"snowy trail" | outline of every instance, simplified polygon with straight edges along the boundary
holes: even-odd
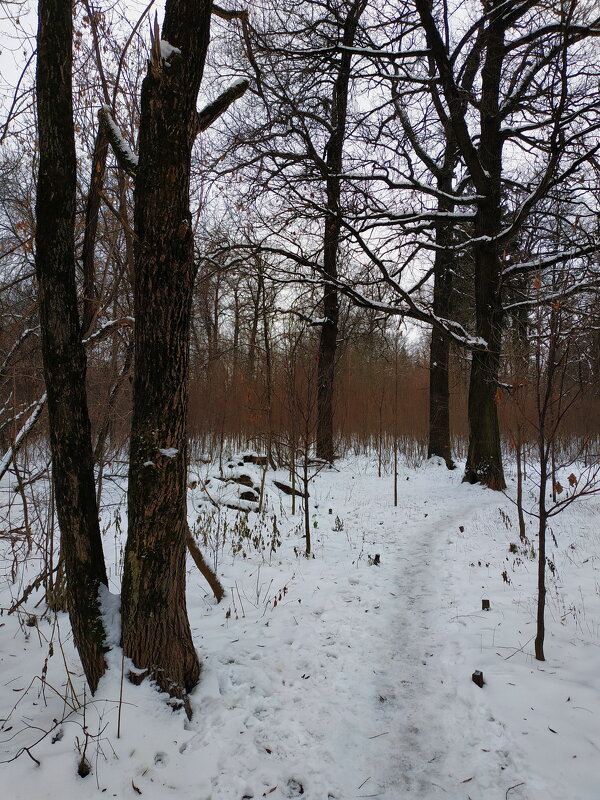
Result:
[[[220,615],[215,610],[208,619],[210,651],[205,653],[203,679],[193,698],[195,716],[180,752],[160,758],[160,770],[152,764],[152,747],[137,769],[135,783],[153,798],[165,798],[166,771],[177,776],[177,784],[199,800],[238,800],[263,797],[319,800],[373,797],[395,800],[407,796],[428,800],[440,797],[493,799],[498,783],[506,788],[519,782],[507,758],[507,744],[502,727],[489,722],[481,692],[470,680],[471,665],[456,666],[462,656],[446,645],[448,615],[455,589],[444,577],[444,551],[448,535],[482,505],[482,492],[446,485],[444,502],[430,503],[416,486],[406,493],[397,509],[393,509],[378,480],[361,478],[348,500],[348,473],[330,479],[325,497],[314,496],[319,505],[314,560],[297,559],[294,572],[272,587],[271,594],[287,589],[277,607],[263,608],[261,586],[268,583],[255,568],[249,572],[247,585],[240,586],[245,617],[238,599],[228,623],[215,624]],[[344,531],[331,531],[331,519],[343,516]],[[382,558],[378,567],[369,562],[378,552]]]
[[[400,628],[395,638],[405,647],[399,668],[404,676],[400,683],[401,691],[395,717],[399,725],[398,733],[400,758],[390,774],[390,786],[402,787],[404,794],[422,798],[453,797],[494,797],[493,789],[504,782],[498,776],[507,769],[507,787],[518,782],[517,775],[511,783],[507,742],[501,727],[490,725],[490,720],[482,716],[482,698],[480,690],[469,680],[475,665],[465,664],[457,642],[449,642],[447,629],[455,589],[448,574],[444,574],[445,548],[448,538],[481,505],[481,498],[457,500],[449,495],[447,503],[452,510],[443,510],[442,503],[425,519],[421,508],[415,514],[422,519],[409,522],[411,533],[397,554],[406,563],[405,580],[397,587],[407,606],[399,616]],[[461,494],[460,486],[453,490]]]
[[[84,780],[76,777],[77,751],[83,740],[82,717],[73,714],[34,750],[40,766],[23,757],[4,765],[10,786],[9,800],[94,800],[99,796],[130,800],[345,800],[370,797],[385,800],[506,800],[594,800],[598,800],[597,755],[600,750],[600,725],[592,710],[597,703],[600,641],[600,607],[594,594],[600,563],[600,536],[590,534],[589,518],[574,517],[581,538],[567,536],[562,543],[568,558],[553,550],[558,569],[587,569],[586,607],[577,606],[577,594],[583,595],[576,572],[569,601],[554,592],[548,613],[562,622],[549,628],[551,661],[539,666],[525,647],[532,634],[533,561],[507,554],[515,535],[507,516],[511,504],[499,494],[459,483],[461,475],[430,463],[402,472],[398,508],[391,506],[391,478],[375,478],[358,459],[339,472],[322,473],[311,488],[314,559],[303,558],[300,516],[289,516],[289,498],[283,498],[278,511],[283,543],[274,556],[249,548],[248,559],[231,555],[230,538],[217,566],[228,592],[222,605],[215,605],[196,569],[189,567],[188,608],[195,642],[203,664],[201,680],[192,696],[193,720],[171,712],[146,682],[137,688],[125,680],[119,739],[116,735],[121,667],[120,650],[108,654],[111,667],[86,709],[92,775]],[[7,759],[65,712],[59,696],[21,693],[46,656],[52,622],[39,620],[39,632],[5,615],[1,656],[5,673],[0,695],[3,711],[20,702],[5,729],[1,757]],[[68,637],[63,637],[65,658],[78,691],[83,692],[81,669]],[[64,664],[55,657],[48,661],[48,685],[64,685]],[[482,690],[470,681],[473,670],[483,669],[487,684]],[[481,612],[481,597],[490,598],[491,612]]]
[[[257,638],[257,628],[238,622],[218,666],[220,698],[215,697],[214,712],[199,725],[213,731],[226,729],[225,737],[237,737],[236,759],[241,773],[232,775],[230,765],[225,759],[212,777],[211,800],[248,796],[327,798],[380,797],[392,800],[409,795],[427,800],[446,795],[453,798],[494,797],[494,787],[520,783],[508,757],[508,744],[502,726],[489,720],[481,691],[470,680],[472,668],[448,640],[447,624],[456,588],[444,571],[447,536],[485,502],[496,502],[478,489],[446,485],[444,503],[438,498],[430,512],[420,490],[408,492],[397,509],[390,509],[389,499],[374,489],[373,481],[362,479],[346,505],[343,533],[324,532],[316,542],[317,559],[307,562],[300,558],[284,604],[273,610]],[[202,730],[188,745],[205,759],[210,737]],[[343,484],[319,505],[337,504],[348,489]],[[206,709],[206,683],[197,700],[199,710]],[[379,567],[368,562],[378,553],[382,556]],[[225,710],[219,699],[228,698]]]
[[[383,555],[380,567],[369,567],[367,593],[378,602],[376,624],[371,616],[358,634],[371,669],[356,678],[355,689],[368,705],[368,695],[382,698],[377,709],[384,735],[366,747],[358,736],[353,743],[357,755],[348,762],[361,768],[353,771],[370,776],[368,782],[358,791],[359,784],[348,781],[341,796],[415,797],[420,798],[453,797],[493,797],[492,788],[505,784],[506,788],[519,782],[509,763],[507,741],[501,726],[491,724],[486,715],[481,719],[481,691],[470,681],[471,665],[460,666],[461,656],[456,647],[448,647],[447,620],[455,589],[445,567],[447,537],[486,502],[494,501],[479,490],[454,482],[443,487],[447,496],[431,504],[417,488],[402,498],[398,508],[391,511],[386,496],[374,507],[372,486],[366,490],[371,504],[355,503],[364,510],[356,512],[358,525],[368,531],[373,545],[378,544]]]

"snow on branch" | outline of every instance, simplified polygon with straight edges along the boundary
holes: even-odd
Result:
[[[29,337],[30,335],[34,334],[38,335],[39,325],[34,327],[25,329],[23,332],[6,356],[0,368],[0,381],[4,378],[7,370],[16,353],[19,349]]]
[[[327,274],[319,261],[280,247],[262,245],[241,244],[235,245],[235,249],[246,251],[258,250],[287,260],[298,266],[308,267],[318,273],[318,277],[311,278],[305,275],[299,275],[297,270],[292,270],[291,277],[283,282],[319,286],[330,286],[346,296],[359,307],[372,309],[386,315],[406,317],[433,326],[442,331],[458,344],[470,350],[485,350],[489,346],[483,338],[471,335],[461,324],[453,320],[437,316],[417,302],[389,273],[385,265],[359,237],[359,244],[380,271],[383,279],[394,291],[397,297],[397,303],[387,303],[376,300],[363,293],[356,284],[333,278]],[[345,227],[353,230],[348,224],[343,222]],[[304,317],[307,322],[314,321]]]
[[[213,3],[212,8],[212,14],[227,21],[247,17],[248,13],[247,9],[241,9],[235,10],[225,9],[218,5]]]
[[[593,254],[600,251],[600,244],[593,244],[586,247],[576,248],[556,253],[550,256],[533,261],[514,264],[503,270],[503,277],[543,270],[551,266],[571,260]]]
[[[429,56],[432,52],[428,49],[418,49],[403,51],[386,50],[373,48],[353,47],[340,44],[335,44],[335,50],[378,59],[384,59],[392,61]]]
[[[124,317],[112,320],[103,325],[100,329],[87,338],[83,340],[83,345],[88,345],[93,344],[103,339],[113,331],[114,329],[124,327],[131,327],[134,323],[134,317]]]
[[[597,295],[599,291],[598,282],[593,279],[589,281],[579,281],[568,287],[560,290],[537,295],[537,296],[505,305],[504,312],[514,311],[517,309],[537,308],[541,305],[551,305],[564,302],[567,298],[586,293],[594,293]]]
[[[384,183],[391,189],[413,189],[418,190],[435,197],[442,199],[447,199],[456,204],[468,205],[476,202],[482,196],[477,194],[465,195],[457,193],[449,193],[441,191],[434,187],[417,180],[411,176],[402,181],[397,181],[393,179],[385,172],[379,173],[369,173],[346,172],[337,174],[333,176],[348,181],[354,181],[363,182],[376,181]]]
[[[430,55],[431,51],[427,49],[418,49],[403,51],[386,50],[374,48],[356,47],[336,43],[331,45],[317,48],[303,48],[275,47],[270,51],[277,54],[284,54],[296,58],[304,58],[324,56],[331,56],[339,53],[343,53],[392,62],[405,59],[413,59]],[[413,78],[424,84],[431,84],[435,79],[403,75],[398,79],[412,82]]]
[[[109,140],[120,167],[126,171],[130,176],[135,177],[138,165],[138,157],[133,152],[123,137],[114,119],[113,118],[109,106],[103,105],[98,113],[100,123],[104,125],[107,131]]]
[[[46,403],[47,396],[45,392],[34,405],[34,410],[17,434],[12,445],[8,449],[0,460],[0,481],[8,469],[11,462],[19,450],[28,434],[34,426],[41,414]],[[130,317],[124,317],[107,323],[95,333],[91,336],[83,340],[84,345],[92,344],[102,339],[115,329],[124,326],[130,326],[134,324],[134,319]],[[37,329],[31,329],[31,333]]]
[[[14,457],[20,448],[27,435],[36,422],[42,412],[46,402],[46,392],[39,399],[36,404],[34,410],[21,429],[19,430],[11,447],[9,447],[0,461],[0,481],[7,471]]]
[[[178,48],[173,46],[166,40],[160,39],[160,55],[164,62],[168,62],[170,58],[177,55],[181,55],[181,50]]]
[[[309,327],[321,327],[332,323],[332,321],[329,317],[315,318],[309,316],[294,308],[276,307],[277,314],[284,315],[292,315],[301,320]]]
[[[1,425],[0,426],[0,431],[4,430],[8,425],[14,425],[15,422],[30,412],[33,407],[37,405],[37,401],[34,401],[18,412],[10,419]],[[7,411],[13,410],[7,404],[2,408],[0,408],[0,415],[4,414]],[[12,396],[12,391],[9,397],[9,403]]]
[[[222,92],[216,100],[206,106],[197,113],[197,133],[204,131],[224,113],[234,101],[242,97],[250,85],[248,79],[239,79],[232,84],[229,88]]]

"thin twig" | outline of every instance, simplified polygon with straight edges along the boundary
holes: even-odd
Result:
[[[508,660],[513,657],[516,653],[523,651],[523,650],[535,637],[536,636],[532,636],[527,642],[525,642],[523,646],[517,649],[512,653],[508,656],[504,658],[504,660]]]
[[[118,712],[117,738],[120,738],[121,724],[121,713],[123,701],[123,690],[124,668],[124,653],[122,650],[122,660],[121,669],[120,684],[120,688]]]
[[[26,752],[29,756],[37,765],[37,766],[41,766],[41,762],[36,758],[33,755],[27,747],[24,747],[22,752]]]

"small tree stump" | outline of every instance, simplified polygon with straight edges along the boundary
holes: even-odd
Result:
[[[481,688],[482,688],[485,682],[484,679],[483,674],[480,670],[476,670],[472,675],[472,680],[475,684]]]

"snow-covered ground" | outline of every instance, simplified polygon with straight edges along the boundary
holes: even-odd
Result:
[[[192,697],[193,719],[172,710],[147,683],[137,687],[124,680],[120,704],[122,657],[117,647],[109,655],[110,669],[93,698],[86,694],[66,615],[47,616],[35,590],[17,613],[0,618],[0,775],[6,800],[82,800],[99,796],[156,800],[224,800],[302,798],[309,800],[416,797],[422,800],[598,800],[600,794],[600,497],[579,501],[553,521],[549,545],[555,571],[548,592],[546,662],[534,660],[536,562],[519,542],[515,508],[505,495],[460,483],[461,473],[432,463],[400,470],[399,505],[394,509],[391,476],[377,477],[373,463],[358,457],[319,474],[310,486],[314,558],[304,558],[300,515],[291,516],[291,500],[267,481],[268,511],[260,521],[261,538],[252,542],[257,513],[214,512],[209,530],[206,509],[196,529],[209,531],[203,550],[216,564],[228,595],[216,606],[190,559],[187,609],[204,670]],[[13,576],[10,540],[4,537],[0,605],[9,608],[40,565],[32,562],[27,577]],[[111,574],[111,592],[118,593],[120,535],[114,505],[104,515],[106,552]],[[190,524],[196,523],[201,493],[199,486],[190,491]],[[85,745],[92,774],[79,778],[76,768]],[[475,669],[484,672],[483,689],[470,680]],[[482,611],[482,599],[489,599],[490,611]],[[282,542],[271,554],[270,542]]]

